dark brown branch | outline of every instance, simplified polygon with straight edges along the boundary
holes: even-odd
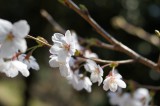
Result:
[[[115,45],[115,50],[122,52],[131,57],[132,57],[132,58],[137,60],[137,62],[144,64],[144,65],[153,69],[159,72],[160,72],[160,68],[156,66],[158,65],[154,62],[140,55],[131,49],[115,39],[99,25],[97,24],[89,14],[86,14],[82,11],[81,10],[73,1],[69,0],[64,0],[65,3],[64,3],[66,6],[70,8],[76,12],[88,22],[97,32],[109,42],[114,45]]]

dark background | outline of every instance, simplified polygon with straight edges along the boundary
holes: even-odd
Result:
[[[59,75],[59,71],[55,69],[51,69],[48,64],[49,58],[49,48],[41,48],[35,51],[34,54],[41,68],[38,72],[31,69],[31,75],[27,79],[20,76],[13,79],[12,78],[8,78],[4,75],[1,75],[0,80],[0,106],[21,106],[25,105],[32,106],[104,106],[109,105],[107,96],[107,92],[102,89],[102,85],[98,88],[96,83],[93,86],[92,93],[87,93],[84,91],[79,92],[74,90],[68,83],[64,78]],[[140,54],[156,62],[158,58],[160,48],[158,46],[156,47],[138,38],[131,35],[120,29],[114,27],[111,23],[112,18],[116,16],[122,16],[130,23],[136,26],[141,27],[148,32],[153,34],[155,29],[160,29],[160,0],[73,0],[78,4],[84,4],[88,9],[92,17],[105,29],[110,33],[117,39]],[[0,0],[0,18],[15,22],[21,19],[27,20],[31,28],[30,32],[29,34],[33,36],[41,36],[45,38],[52,44],[51,37],[54,32],[52,31],[52,27],[40,14],[40,10],[43,9],[47,10],[62,27],[66,29],[71,29],[76,30],[77,34],[85,38],[89,38],[94,37],[99,39],[105,42],[105,41],[100,35],[95,32],[93,28],[78,15],[73,11],[69,9],[61,4],[56,0]],[[132,64],[122,65],[118,67],[119,72],[122,74],[123,78],[129,80],[131,79],[140,83],[141,84],[159,86],[160,84],[160,74],[155,72],[141,64],[137,63]],[[117,60],[130,58],[125,55],[114,51],[101,49],[101,48],[92,47],[91,49],[98,54],[100,58],[105,59]],[[159,92],[157,91],[155,96],[154,103],[159,106],[160,104],[158,100],[160,99]],[[27,39],[29,48],[37,43],[34,41]]]

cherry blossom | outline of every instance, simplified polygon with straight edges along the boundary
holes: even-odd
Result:
[[[37,62],[36,63],[36,59],[32,56],[24,54],[22,54],[18,56],[18,60],[22,62],[27,65],[27,68],[30,69],[31,68],[35,70],[39,70],[39,66]]]
[[[28,21],[22,20],[18,21],[13,24],[10,22],[6,20],[0,19],[0,45],[1,43],[0,52],[0,57],[3,58],[11,58],[19,49],[21,52],[25,52],[27,48],[26,42],[24,38],[28,35],[30,28],[27,22]]]
[[[126,88],[126,85],[124,81],[120,79],[123,77],[118,73],[115,73],[114,67],[113,70],[108,74],[110,75],[106,76],[106,78],[103,83],[104,85],[103,84],[103,89],[107,91],[108,90],[110,89],[113,93],[114,92],[117,90],[118,86],[122,88]]]
[[[131,94],[127,92],[124,93],[120,92],[122,93],[116,92],[117,93],[109,92],[108,94],[110,103],[113,105],[124,106],[149,106],[149,102],[151,97],[150,96],[148,90],[144,88],[138,88],[135,92],[134,91],[132,96]]]
[[[120,104],[121,98],[121,94],[118,92],[114,93],[116,92],[112,93],[114,92],[108,92],[109,101],[112,105],[116,105]]]
[[[85,69],[91,73],[91,77],[90,75],[91,80],[93,83],[98,82],[99,87],[100,85],[101,84],[103,80],[102,75],[103,77],[103,72],[102,68],[93,61],[88,59],[86,64],[84,65]]]
[[[148,89],[144,88],[140,88],[136,90],[133,95],[135,100],[140,101],[143,106],[148,106],[149,102],[151,99]]]
[[[52,42],[53,40],[54,44],[51,48],[52,52],[53,52],[59,55],[59,57],[64,56],[62,57],[66,56],[66,57],[74,55],[74,54],[76,50],[75,46],[75,42],[72,35],[71,34],[69,30],[67,30],[65,34],[65,36],[59,33],[55,33],[52,37]]]
[[[6,74],[7,76],[12,78],[17,76],[19,71],[20,72],[21,72],[23,76],[28,77],[29,76],[29,72],[27,68],[27,65],[19,61],[15,60],[11,61],[5,61],[7,62],[1,61],[0,66],[1,72]]]
[[[62,76],[66,77],[70,77],[71,75],[71,70],[70,69],[68,59],[66,62],[59,60],[59,58],[55,55],[51,55],[50,58],[51,58],[49,62],[50,66],[54,68],[59,67],[60,72]]]
[[[72,36],[72,38],[75,44],[75,49],[79,51],[83,50],[83,48],[79,43],[78,38],[76,32],[72,31],[71,30]]]
[[[68,78],[70,84],[72,84],[73,88],[79,91],[83,89],[84,89],[88,92],[91,92],[91,88],[92,84],[89,78],[88,77],[83,75],[84,74],[79,74],[79,70],[76,70],[73,74],[72,72],[72,76],[69,80]]]

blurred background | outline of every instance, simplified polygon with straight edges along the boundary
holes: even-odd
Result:
[[[79,92],[73,89],[71,85],[69,85],[65,78],[61,77],[58,69],[54,69],[50,68],[48,63],[50,54],[47,47],[44,47],[36,50],[33,55],[37,60],[40,65],[40,70],[38,71],[30,70],[31,74],[28,78],[25,78],[20,75],[15,78],[9,78],[2,74],[0,74],[0,106],[110,106],[106,92],[102,89],[102,85],[98,88],[96,83],[92,87],[92,92],[88,93],[85,91],[81,91]],[[84,4],[88,9],[92,17],[105,29],[110,33],[117,39],[140,54],[156,62],[158,58],[160,48],[159,43],[151,44],[135,36],[137,34],[141,35],[154,36],[154,30],[156,29],[160,30],[160,0],[74,0],[75,3],[80,4]],[[0,0],[0,18],[15,22],[21,19],[27,20],[31,28],[30,32],[29,34],[33,36],[41,36],[45,38],[52,44],[51,37],[54,32],[51,25],[46,19],[41,16],[40,11],[42,8],[49,12],[58,23],[65,29],[72,29],[76,31],[79,36],[86,38],[90,38],[94,37],[106,42],[100,35],[96,33],[94,29],[78,15],[73,11],[64,6],[56,0]],[[122,65],[118,67],[119,74],[120,72],[125,80],[133,80],[141,84],[147,85],[160,86],[160,73],[157,73],[148,68],[143,65],[138,63]],[[103,59],[116,60],[126,59],[130,57],[114,51],[101,49],[96,47],[91,47],[92,51],[98,54],[99,57]],[[160,92],[157,91],[154,98],[154,102],[156,106],[160,106]],[[27,39],[28,45],[30,47],[36,44],[33,40]],[[153,42],[159,42],[159,39],[152,39]],[[133,27],[126,27],[130,25]],[[148,31],[145,33],[142,31]],[[143,30],[138,28],[143,28]]]

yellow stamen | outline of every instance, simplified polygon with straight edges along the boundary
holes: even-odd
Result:
[[[12,33],[9,33],[6,38],[5,40],[8,41],[12,41],[14,37]]]

